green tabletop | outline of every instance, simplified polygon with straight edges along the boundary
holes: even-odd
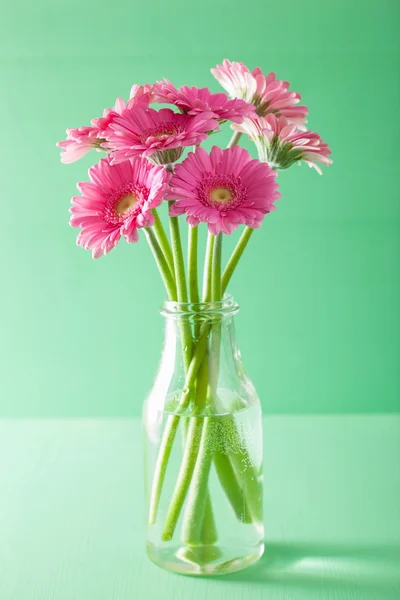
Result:
[[[265,419],[265,492],[266,552],[260,562],[247,570],[227,576],[200,579],[180,576],[163,571],[148,561],[144,549],[144,509],[142,483],[141,426],[138,420],[4,420],[0,424],[0,600],[180,600],[315,600],[357,599],[400,600],[400,416],[274,416]]]

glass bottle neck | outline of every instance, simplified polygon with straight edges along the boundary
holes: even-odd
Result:
[[[239,307],[231,295],[225,295],[221,301],[213,302],[183,303],[166,301],[159,312],[168,320],[174,320],[181,323],[187,322],[191,324],[207,323],[210,324],[218,322],[222,324],[225,321],[230,321],[233,316],[238,312]]]

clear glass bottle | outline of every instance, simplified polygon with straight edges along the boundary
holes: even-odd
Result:
[[[234,319],[239,307],[229,295],[220,302],[193,304],[166,302],[160,312],[166,318],[165,338],[161,361],[152,390],[145,402],[143,412],[145,471],[145,489],[148,513],[147,536],[147,552],[152,561],[163,568],[180,573],[198,575],[222,574],[242,569],[258,560],[264,549],[264,534],[262,516],[262,419],[260,402],[253,385],[244,368],[235,338]]]

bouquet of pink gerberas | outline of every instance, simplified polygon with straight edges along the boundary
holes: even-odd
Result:
[[[307,107],[299,105],[300,94],[289,91],[289,83],[276,78],[274,73],[265,74],[258,68],[251,71],[242,63],[225,60],[210,71],[228,93],[212,93],[208,88],[176,87],[166,79],[151,85],[133,85],[128,103],[118,97],[113,109],[105,109],[101,117],[93,119],[90,126],[67,130],[67,139],[57,144],[62,148],[61,161],[71,164],[94,148],[106,156],[88,170],[90,181],[77,184],[81,195],[72,198],[70,225],[81,229],[76,242],[97,258],[113,250],[123,236],[128,243],[137,243],[142,230],[155,259],[168,296],[162,312],[167,318],[167,335],[160,371],[144,412],[146,440],[146,488],[148,500],[148,554],[158,565],[183,573],[221,573],[239,569],[257,560],[263,550],[261,495],[262,481],[260,411],[245,418],[246,411],[260,403],[242,364],[231,325],[237,306],[225,290],[253,232],[261,226],[265,216],[275,209],[274,203],[279,197],[276,173],[302,161],[321,173],[320,165],[330,165],[330,149],[317,133],[305,129]],[[198,276],[198,228],[204,222],[208,228],[201,294]],[[234,133],[226,149],[214,145],[208,153],[201,144],[229,124]],[[232,235],[239,227],[244,229],[224,270],[221,266],[223,235]],[[180,216],[185,215],[188,226],[188,257],[185,265],[180,232]],[[244,133],[255,143],[259,159],[255,159],[238,143]],[[157,210],[165,206],[169,214],[169,237]],[[175,442],[178,428],[182,428],[182,445]],[[171,107],[157,109],[157,104],[167,104]]]

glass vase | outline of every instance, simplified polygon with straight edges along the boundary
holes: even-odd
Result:
[[[161,312],[165,319],[165,337],[161,361],[152,389],[145,402],[143,411],[145,472],[145,489],[147,508],[147,552],[151,560],[162,568],[184,574],[201,575],[224,574],[245,568],[259,559],[264,549],[264,534],[262,516],[262,424],[260,403],[254,387],[244,368],[235,335],[234,319],[239,307],[229,295],[220,302],[192,304],[165,302]]]

